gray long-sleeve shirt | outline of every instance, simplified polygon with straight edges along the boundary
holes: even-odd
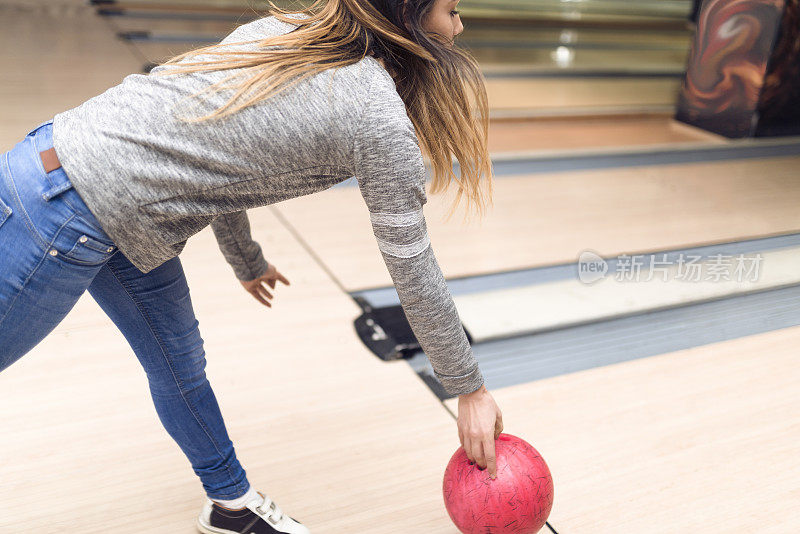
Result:
[[[473,392],[484,382],[429,240],[424,215],[426,173],[415,132],[391,77],[375,59],[369,56],[355,64],[315,75],[281,93],[223,119],[196,123],[181,122],[175,114],[197,114],[179,102],[231,73],[222,71],[162,76],[137,74],[128,75],[121,83],[75,108],[54,116],[53,144],[73,185],[117,246],[135,266],[145,273],[180,253],[187,239],[210,224],[224,254],[239,279],[247,280],[262,275],[267,266],[260,247],[252,240],[245,210],[320,191],[355,175],[367,208],[376,240],[407,317],[440,382],[451,395]],[[269,17],[240,26],[223,41],[248,50],[257,46],[243,42],[290,31],[296,27]],[[205,114],[225,102],[231,93],[225,92],[213,96],[199,111]]]

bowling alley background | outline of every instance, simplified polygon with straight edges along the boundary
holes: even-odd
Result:
[[[489,101],[489,145],[493,169],[493,206],[481,221],[445,217],[454,193],[429,194],[424,213],[431,243],[488,388],[503,413],[504,431],[529,443],[551,474],[525,486],[545,534],[796,533],[800,447],[800,367],[797,355],[800,335],[800,20],[797,0],[461,0],[458,7],[466,30],[457,41],[477,58],[485,78]],[[249,478],[318,534],[460,534],[448,501],[465,482],[480,484],[488,503],[526,513],[507,478],[490,481],[484,470],[463,462],[457,433],[458,399],[443,389],[410,328],[374,238],[366,207],[354,178],[324,192],[248,211],[254,238],[292,283],[267,311],[239,288],[209,229],[190,239],[181,257],[207,352],[206,370]],[[0,375],[0,533],[191,534],[203,490],[153,412],[145,378],[127,342],[87,294],[42,344]],[[265,0],[0,0],[0,144],[5,151],[35,126],[180,52],[217,42],[237,26],[264,15]],[[480,533],[481,516],[465,515]]]

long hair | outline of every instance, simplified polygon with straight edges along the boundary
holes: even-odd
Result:
[[[488,129],[488,106],[484,80],[478,64],[471,55],[439,36],[425,32],[421,24],[436,0],[317,0],[307,8],[293,11],[281,9],[272,4],[269,13],[281,21],[296,25],[297,29],[285,34],[256,40],[257,50],[231,50],[228,46],[242,43],[218,44],[193,50],[169,59],[154,73],[163,75],[220,70],[233,70],[231,74],[194,96],[202,97],[207,92],[234,90],[230,99],[211,113],[194,120],[200,121],[223,117],[275,95],[304,79],[325,70],[354,64],[369,54],[382,60],[391,74],[415,129],[421,150],[429,161],[433,174],[431,193],[445,191],[453,182],[457,182],[456,198],[446,218],[451,217],[462,197],[476,206],[476,212],[482,216],[487,200],[491,205],[492,171],[487,145]],[[460,177],[453,170],[453,158],[459,163]],[[488,187],[488,196],[481,189],[484,182]]]

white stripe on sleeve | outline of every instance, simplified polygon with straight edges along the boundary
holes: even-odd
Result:
[[[420,222],[423,218],[423,209],[404,213],[395,214],[389,213],[382,213],[370,212],[370,217],[372,224],[386,226],[400,227],[411,226]]]
[[[425,236],[414,242],[406,245],[398,245],[376,238],[378,243],[379,249],[386,254],[401,258],[409,258],[417,255],[426,250],[430,244],[430,240],[426,231]]]

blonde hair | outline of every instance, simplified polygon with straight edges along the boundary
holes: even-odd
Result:
[[[454,181],[457,185],[456,197],[448,214],[449,220],[463,196],[474,205],[479,216],[492,201],[492,169],[487,147],[488,127],[488,104],[483,76],[474,58],[466,52],[443,41],[439,36],[425,33],[422,29],[422,21],[435,0],[408,0],[400,14],[405,30],[366,0],[319,0],[305,9],[291,11],[272,6],[269,13],[279,20],[299,27],[292,32],[257,40],[258,50],[231,50],[228,46],[242,43],[218,44],[193,50],[169,59],[152,75],[161,75],[235,69],[233,73],[194,96],[201,98],[207,93],[228,89],[234,91],[229,100],[211,113],[194,120],[201,121],[224,117],[275,95],[304,79],[324,70],[354,64],[370,54],[382,60],[389,70],[415,129],[423,155],[429,160],[433,175],[431,193],[445,191]],[[453,170],[453,158],[459,162],[460,177]],[[484,195],[481,185],[488,185],[488,194]]]

